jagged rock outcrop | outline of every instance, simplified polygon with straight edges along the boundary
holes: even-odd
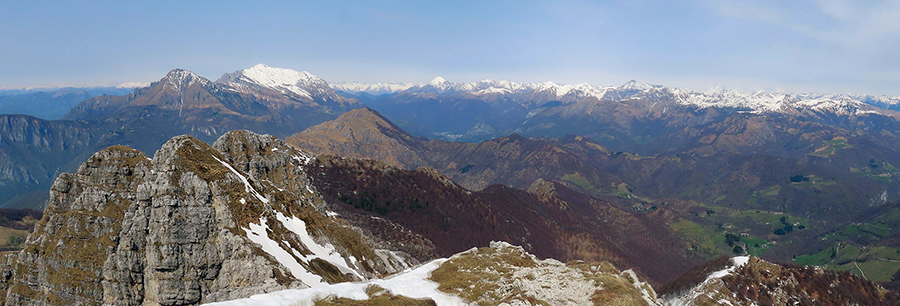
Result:
[[[17,252],[4,252],[0,254],[0,293],[4,293],[8,290],[13,274],[13,266],[15,265],[17,257]],[[6,301],[6,294],[0,294],[0,305],[4,305]]]
[[[503,242],[491,242],[489,248],[472,249],[455,255],[445,262],[432,273],[431,279],[439,283],[442,291],[457,294],[475,305],[662,305],[656,298],[656,294],[650,285],[642,281],[630,270],[620,271],[607,262],[597,263],[589,263],[578,261],[563,263],[553,259],[540,260],[519,247]]]
[[[722,257],[698,268],[660,289],[664,293],[662,299],[668,305],[686,306],[695,305],[857,305],[897,305],[900,301],[900,294],[888,291],[869,281],[846,272],[829,271],[818,267],[771,263],[755,257],[740,256],[729,259]]]
[[[344,211],[340,215],[328,209],[334,207],[327,204],[320,193],[311,182],[308,172],[318,168],[311,164],[315,158],[313,155],[290,146],[283,141],[271,135],[261,135],[247,131],[234,131],[224,135],[212,145],[229,163],[252,176],[271,183],[280,191],[302,200],[314,207],[321,214],[336,217],[351,224],[353,229],[365,240],[367,246],[374,247],[373,252],[381,259],[366,263],[388,273],[395,273],[408,267],[408,263],[427,260],[437,257],[436,249],[431,241],[394,222],[382,219],[373,219],[366,215]],[[398,250],[402,252],[393,252],[388,250]],[[407,254],[415,258],[406,258]]]
[[[52,187],[49,204],[42,219],[28,239],[26,248],[18,254],[7,295],[7,305],[111,304],[116,305],[186,305],[238,298],[269,291],[377,277],[402,270],[418,262],[410,256],[376,247],[373,239],[339,217],[323,213],[322,202],[302,177],[307,156],[272,137],[240,131],[228,135],[216,145],[222,152],[190,136],[178,136],[169,141],[151,158],[139,151],[121,146],[110,147],[95,154],[73,174],[62,174]],[[236,148],[261,149],[273,153],[269,156],[242,156],[250,151]]]

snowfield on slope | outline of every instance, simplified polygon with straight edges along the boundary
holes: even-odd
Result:
[[[730,259],[732,264],[724,269],[713,272],[702,282],[693,287],[689,292],[671,298],[662,302],[666,305],[675,306],[683,306],[694,305],[694,303],[702,294],[713,300],[717,300],[720,305],[732,305],[732,302],[724,299],[717,299],[711,294],[718,292],[709,289],[717,285],[721,285],[720,279],[730,274],[738,268],[744,266],[749,262],[750,258],[749,256],[737,256]]]
[[[428,279],[433,271],[448,259],[438,259],[416,268],[386,279],[377,279],[366,282],[356,283],[321,284],[305,289],[292,289],[257,295],[252,296],[248,298],[222,302],[211,303],[205,305],[228,306],[258,306],[262,305],[281,306],[312,306],[317,301],[333,295],[340,298],[346,298],[356,300],[365,300],[369,298],[365,289],[372,284],[388,290],[391,294],[420,299],[428,298],[434,300],[438,306],[450,306],[467,305],[464,301],[458,297],[438,291],[438,284]]]

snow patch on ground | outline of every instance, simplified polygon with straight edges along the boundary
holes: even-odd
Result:
[[[749,262],[750,258],[749,256],[739,256],[732,258],[732,260],[733,264],[734,262],[736,268],[742,267],[743,266]]]
[[[429,298],[433,300],[440,306],[449,306],[466,305],[464,301],[458,297],[446,294],[437,290],[438,284],[428,279],[431,273],[447,260],[445,259],[438,259],[414,269],[387,279],[379,279],[358,283],[342,283],[330,285],[321,285],[306,289],[292,289],[252,296],[248,298],[208,304],[206,305],[227,306],[248,306],[271,305],[275,306],[314,305],[315,301],[325,298],[332,295],[339,297],[357,300],[364,300],[368,299],[365,289],[370,285],[376,285],[385,289],[395,295],[400,295],[413,298]]]
[[[365,278],[356,271],[348,266],[344,258],[340,253],[336,252],[334,246],[327,243],[323,245],[316,243],[308,233],[305,224],[301,219],[294,217],[287,217],[279,211],[276,216],[277,220],[287,229],[296,234],[309,251],[314,254],[300,257],[307,262],[313,259],[318,258],[326,261],[337,267],[343,273],[350,273],[355,275],[361,279]]]
[[[262,250],[272,256],[281,264],[289,270],[294,277],[300,280],[304,283],[310,286],[325,284],[321,277],[310,272],[304,267],[296,261],[295,257],[282,248],[279,243],[269,238],[267,234],[269,229],[266,223],[266,218],[260,218],[260,224],[249,223],[249,229],[244,229],[248,238],[255,243],[261,246]],[[301,254],[292,249],[296,257]]]
[[[722,283],[719,279],[730,274],[736,269],[745,265],[749,262],[750,258],[749,256],[736,256],[731,259],[732,265],[727,267],[726,268],[712,273],[701,283],[693,287],[689,292],[666,300],[663,304],[675,306],[681,306],[692,305],[695,300],[702,295],[707,295],[710,299],[714,298],[708,294],[712,293],[710,289],[717,282]],[[718,304],[725,305],[722,301],[728,301],[724,300],[719,300]],[[727,303],[730,305],[731,301]]]
[[[714,272],[707,277],[707,281],[711,279],[715,279],[723,277],[729,274],[735,270],[735,269],[740,267],[749,262],[749,256],[738,256],[731,259],[733,265],[725,269]]]
[[[293,276],[312,287],[326,285],[321,277],[310,272],[306,268],[310,261],[317,258],[328,262],[345,274],[352,274],[361,280],[366,278],[349,265],[343,255],[336,251],[334,246],[328,243],[322,244],[317,243],[309,234],[304,221],[296,217],[288,217],[278,211],[275,220],[269,220],[264,217],[259,220],[259,224],[250,223],[244,230],[248,238],[255,243],[261,246],[262,250],[269,254],[290,271]],[[270,231],[267,222],[279,221],[284,228],[294,233],[310,254],[304,255],[299,250],[292,248],[288,243],[280,243],[267,235]],[[351,257],[351,262],[356,263],[356,259]]]
[[[304,152],[298,152],[298,154],[291,157],[295,160],[304,165],[308,165],[312,160],[312,156],[311,155]]]

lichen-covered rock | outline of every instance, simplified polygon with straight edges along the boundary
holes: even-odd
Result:
[[[657,301],[655,291],[646,283],[640,281],[632,270],[620,271],[608,263],[593,264],[580,261],[565,263],[552,259],[540,260],[520,247],[503,242],[491,242],[491,247],[474,249],[454,255],[433,272],[431,278],[439,284],[439,290],[460,296],[473,305],[663,305]]]
[[[95,154],[80,167],[76,174],[62,174],[52,186],[48,206],[43,217],[27,240],[25,249],[19,253],[13,279],[7,298],[7,304],[14,305],[37,304],[61,304],[74,303],[87,304],[103,295],[103,268],[106,258],[115,251],[125,211],[137,198],[136,190],[150,172],[150,160],[141,152],[123,147],[110,147]]]
[[[0,254],[0,292],[5,292],[8,290],[13,274],[13,267],[15,264],[17,256],[17,252],[4,252]],[[0,305],[5,304],[6,296],[4,293],[0,296]]]
[[[321,200],[309,186],[301,167],[311,156],[291,148],[274,138],[241,131],[226,135],[217,147],[221,152],[189,136],[178,136],[165,143],[152,159],[141,152],[116,145],[96,153],[73,174],[62,174],[53,186],[46,212],[12,266],[6,305],[187,305],[246,297],[254,294],[290,288],[302,288],[321,282],[333,283],[386,275],[418,263],[415,259],[393,251],[375,248],[373,240],[337,217],[326,215]],[[260,155],[261,149],[284,152],[271,156]]]

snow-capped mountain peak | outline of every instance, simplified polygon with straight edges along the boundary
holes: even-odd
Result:
[[[649,90],[655,88],[660,88],[663,86],[657,85],[652,85],[647,83],[641,82],[639,82],[635,80],[630,80],[623,85],[618,88],[621,90],[629,90],[644,91]]]
[[[395,93],[403,91],[415,86],[415,84],[394,82],[369,84],[350,82],[343,82],[339,83],[332,83],[331,87],[336,90],[348,92],[358,92],[376,95]]]
[[[428,83],[428,85],[431,85],[437,87],[444,85],[446,83],[448,83],[448,81],[443,78],[439,76],[437,76]]]
[[[427,87],[431,87],[441,92],[454,87],[455,84],[450,82],[439,76],[437,76],[428,83],[426,85]]]
[[[160,81],[165,88],[170,88],[179,93],[186,89],[195,83],[200,83],[203,87],[209,84],[209,80],[188,70],[177,68],[172,70],[162,79]]]
[[[703,91],[697,91],[651,84],[632,80],[620,86],[603,86],[584,83],[570,85],[551,82],[520,83],[504,80],[485,80],[467,83],[452,83],[439,76],[427,83],[383,92],[397,93],[403,91],[411,93],[466,94],[492,99],[501,96],[514,95],[513,100],[526,101],[538,96],[542,99],[558,100],[567,103],[577,102],[585,98],[616,101],[639,100],[701,108],[728,108],[757,113],[794,113],[805,110],[833,112],[837,114],[854,115],[869,113],[886,113],[878,108],[900,103],[900,97],[876,97],[863,95],[835,94],[797,94],[762,90],[750,92],[719,86],[715,86]],[[372,85],[357,84],[343,87],[345,91],[364,91],[355,88],[367,88]]]
[[[300,72],[290,69],[271,67],[264,64],[258,64],[250,68],[241,70],[242,74],[247,78],[256,81],[257,83],[277,86],[278,85],[304,83],[322,80],[306,71],[300,71]]]
[[[275,90],[287,95],[292,95],[304,98],[329,98],[333,100],[337,98],[333,91],[326,81],[308,72],[289,69],[272,67],[262,64],[258,64],[250,68],[239,70],[233,73],[223,75],[217,82],[231,85],[241,92],[241,86],[255,86],[267,88]]]

